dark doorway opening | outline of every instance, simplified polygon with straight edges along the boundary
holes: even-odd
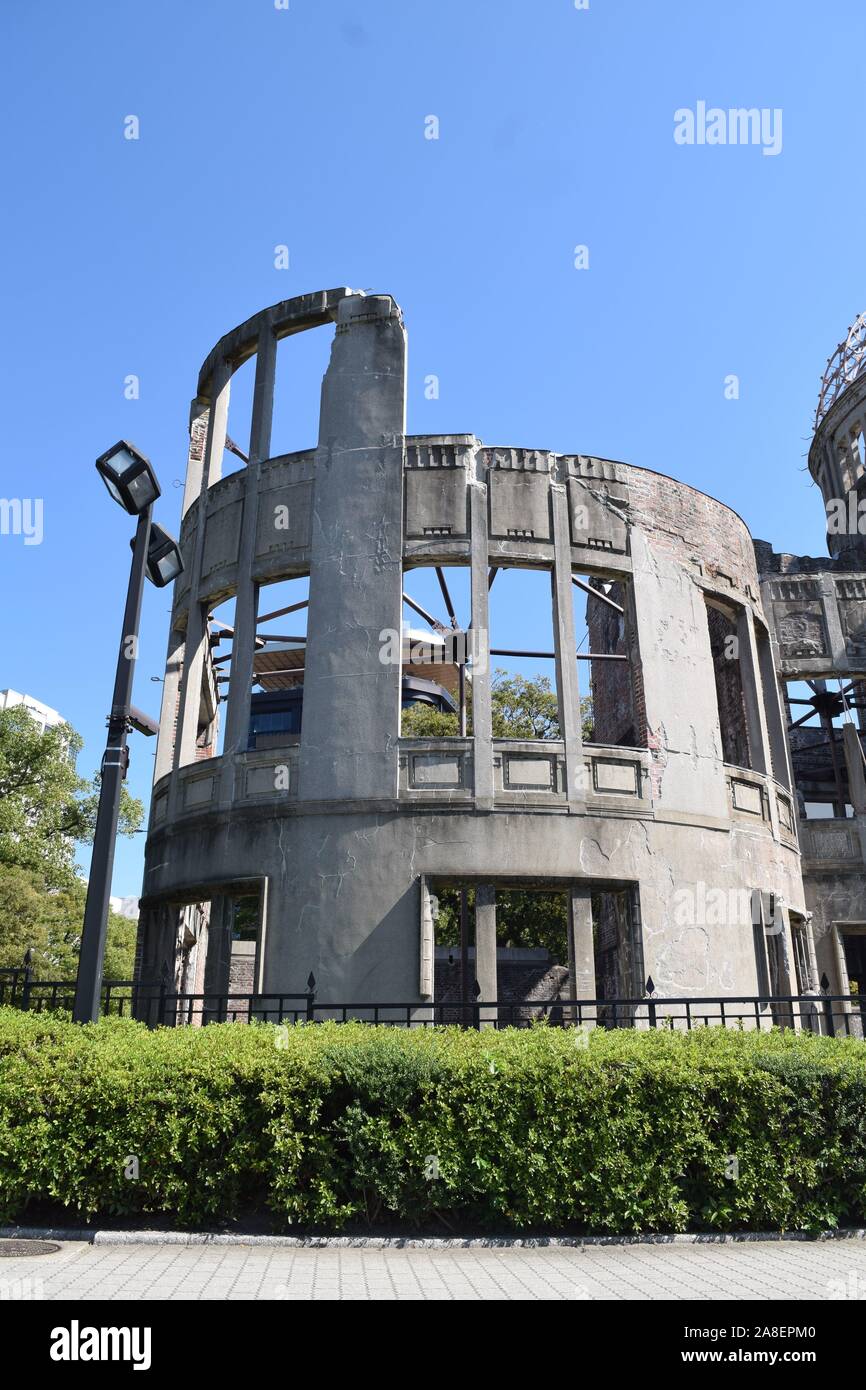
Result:
[[[842,932],[842,940],[851,993],[866,997],[866,930],[855,932]]]
[[[432,888],[438,905],[434,929],[434,1001],[439,1005],[454,1005],[456,1012],[476,1004],[480,978],[483,1001],[498,1001],[500,1024],[527,1021],[538,1013],[530,1004],[556,1005],[567,999],[611,1001],[611,1008],[598,1011],[598,1021],[617,1025],[629,1022],[630,1010],[617,1001],[642,999],[644,992],[644,960],[639,907],[636,886],[518,883],[506,880],[485,889],[488,903],[491,887],[495,895],[496,962],[494,994],[492,972],[480,970],[476,963],[476,903],[481,889],[473,883],[438,883]],[[555,1006],[546,1013],[553,1022],[561,1018]],[[514,1006],[527,1004],[525,1012]]]

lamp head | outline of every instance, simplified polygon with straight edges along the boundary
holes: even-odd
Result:
[[[127,441],[121,440],[96,460],[96,467],[113,499],[131,515],[138,516],[160,496],[160,488],[149,460]]]
[[[167,586],[183,572],[184,565],[179,546],[172,536],[155,522],[151,524],[146,567],[146,575],[156,587],[161,588]]]

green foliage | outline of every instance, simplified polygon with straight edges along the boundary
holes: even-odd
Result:
[[[59,889],[48,889],[39,875],[22,868],[0,864],[0,968],[20,966],[26,950],[33,950],[32,966],[35,979],[72,980],[76,975],[87,885],[80,878]],[[134,965],[136,930],[135,922],[110,911],[104,961],[104,979],[131,979]]]
[[[545,948],[555,962],[565,963],[568,954],[567,939],[567,907],[564,894],[498,889],[496,897],[497,909],[497,944],[504,947]],[[460,946],[460,889],[443,889],[438,892],[439,909],[436,920],[435,937],[437,945]],[[467,892],[470,927],[474,917],[475,889],[470,887]]]
[[[559,724],[557,696],[548,677],[544,676],[531,680],[520,675],[511,675],[502,668],[496,668],[491,681],[492,731],[495,738],[528,739],[557,739],[561,737]],[[419,704],[402,710],[401,735],[405,737],[434,738],[454,737],[459,734],[458,714],[444,712]],[[588,741],[592,738],[592,697],[581,697],[580,706],[583,738]],[[472,695],[471,680],[467,685],[468,726],[471,731]]]
[[[588,1036],[547,1027],[497,1032],[377,1028],[361,1025],[227,1025],[152,1031],[118,1018],[81,1029],[57,1017],[0,1010],[0,1220],[20,1220],[35,1202],[59,1204],[75,1216],[163,1217],[190,1226],[269,1209],[276,1227],[338,1229],[351,1223],[382,1227],[398,1223],[501,1230],[566,1229],[593,1232],[761,1229],[817,1230],[866,1222],[866,1049],[861,1041],[704,1029],[690,1034],[596,1030]],[[139,1158],[139,1178],[123,1176],[130,1155]],[[731,1155],[738,1159],[739,1177],[728,1178]]]
[[[501,946],[516,948],[545,948],[554,960],[564,965],[568,957],[567,934],[567,905],[565,895],[516,890],[497,891],[497,941]]]
[[[502,669],[496,669],[491,684],[492,716],[492,729],[494,738],[527,739],[559,739],[561,735],[559,723],[557,696],[549,678],[545,676],[529,679],[521,675],[510,675]]]
[[[402,737],[419,738],[443,738],[459,736],[459,719],[457,714],[445,712],[424,704],[418,703],[402,709],[400,731]]]
[[[92,841],[99,795],[99,776],[89,783],[78,775],[75,764],[83,740],[67,723],[42,731],[23,706],[0,711],[0,865],[26,869],[38,875],[50,889],[73,883],[75,843]],[[142,824],[143,805],[122,788],[119,833],[131,836]]]

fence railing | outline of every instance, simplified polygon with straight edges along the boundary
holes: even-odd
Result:
[[[330,1020],[402,1027],[460,1026],[474,1028],[526,1027],[539,1021],[562,1028],[616,1028],[690,1030],[713,1026],[748,1029],[796,1028],[832,1036],[866,1037],[866,995],[831,995],[825,975],[821,990],[801,995],[658,997],[652,987],[641,997],[608,999],[481,1000],[476,983],[471,1001],[322,1003],[317,1000],[314,976],[309,977],[307,991],[296,993],[192,993],[175,991],[166,972],[159,981],[104,981],[102,989],[102,1015],[135,1017],[151,1026],[201,1026],[216,1022],[318,1023]],[[0,1004],[31,1011],[72,1010],[75,982],[35,980],[29,966],[0,970]]]
[[[32,1011],[72,1010],[75,991],[75,981],[54,981],[34,978],[31,967],[0,968],[0,1004]],[[139,992],[150,987],[136,981],[111,980],[102,982],[102,1015],[131,1016],[134,1011]]]

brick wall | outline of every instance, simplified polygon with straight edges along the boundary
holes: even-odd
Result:
[[[681,483],[648,470],[626,467],[624,471],[629,488],[629,508],[631,521],[649,534],[654,548],[662,550],[684,563],[700,563],[708,577],[729,578],[744,592],[749,586],[757,599],[757,573],[753,543],[745,523],[725,505]]]

